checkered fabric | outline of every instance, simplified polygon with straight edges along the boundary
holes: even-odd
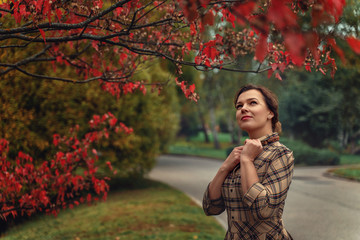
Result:
[[[292,239],[284,227],[282,220],[282,215],[288,190],[293,176],[294,159],[292,151],[278,141],[279,138],[277,132],[260,139],[263,145],[263,152],[259,154],[254,163],[260,181],[252,185],[246,193],[243,192],[241,186],[240,165],[238,165],[227,176],[222,186],[222,196],[218,199],[210,200],[208,187],[204,193],[203,204],[203,208],[206,215],[217,215],[226,210],[228,217],[228,229],[224,240],[269,240]]]

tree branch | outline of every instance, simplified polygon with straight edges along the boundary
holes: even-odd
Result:
[[[45,53],[51,46],[49,45],[47,45],[43,50],[38,53],[33,55],[33,56],[27,58],[14,64],[6,64],[0,63],[0,66],[4,66],[9,68],[5,70],[0,72],[0,75],[3,75],[16,68],[19,66],[25,65],[29,63],[34,61],[37,58]]]
[[[7,34],[11,34],[22,33],[38,31],[38,29],[68,30],[72,29],[83,28],[92,22],[99,19],[104,16],[116,9],[116,8],[121,7],[128,2],[132,1],[130,0],[123,0],[119,2],[118,2],[96,15],[87,19],[84,21],[80,23],[73,24],[55,23],[45,23],[30,27],[22,27],[10,29],[0,29],[0,35]]]

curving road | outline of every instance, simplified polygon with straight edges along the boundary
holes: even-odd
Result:
[[[294,176],[286,203],[284,215],[284,222],[287,229],[292,235],[295,240],[360,240],[360,183],[335,178],[325,177],[324,174],[329,167],[295,167]],[[222,161],[205,158],[183,156],[163,155],[158,158],[156,167],[148,174],[151,179],[158,180],[168,184],[182,191],[192,198],[195,202],[201,205],[203,192],[221,164]],[[224,213],[217,217],[218,220],[225,228],[226,224],[226,215]]]

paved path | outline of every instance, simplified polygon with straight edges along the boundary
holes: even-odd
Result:
[[[295,240],[360,240],[360,183],[333,178],[326,177],[322,174],[327,171],[327,167],[295,167],[294,178],[286,202],[284,217],[284,222],[287,229],[293,236]],[[214,175],[221,164],[221,161],[203,158],[179,156],[164,155],[158,158],[157,166],[150,172],[149,177],[166,183],[184,192],[200,205],[202,200],[203,193],[207,185]],[[226,213],[216,217],[225,228],[226,225]]]

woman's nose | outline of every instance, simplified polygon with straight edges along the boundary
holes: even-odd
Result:
[[[248,105],[244,104],[241,109],[241,112],[247,112],[248,110],[247,106]]]

